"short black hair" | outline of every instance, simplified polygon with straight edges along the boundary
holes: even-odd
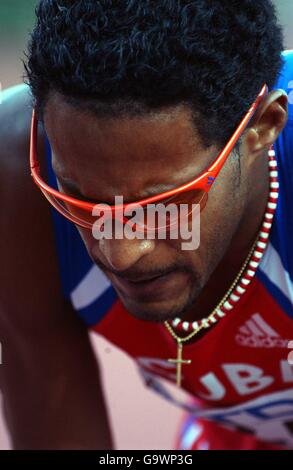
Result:
[[[190,106],[195,124],[205,145],[224,144],[256,97],[265,82],[270,90],[275,84],[282,65],[283,33],[277,18],[275,8],[270,0],[76,0],[41,0],[36,9],[37,20],[29,42],[26,65],[27,81],[30,86],[36,107],[41,115],[51,91],[59,91],[70,103],[86,107],[101,116],[126,116],[158,111],[162,108],[184,104]]]

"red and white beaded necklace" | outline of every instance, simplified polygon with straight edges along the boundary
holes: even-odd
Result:
[[[232,285],[222,300],[208,317],[194,322],[183,321],[179,318],[175,318],[172,322],[164,321],[165,325],[175,340],[187,341],[203,328],[208,328],[227,315],[237,303],[246,291],[254,276],[265,251],[267,246],[270,232],[277,204],[279,189],[277,163],[273,146],[268,151],[269,176],[270,191],[265,214],[260,231],[256,240],[244,264]],[[184,338],[177,337],[173,330],[175,327],[178,332],[186,332],[191,334]]]

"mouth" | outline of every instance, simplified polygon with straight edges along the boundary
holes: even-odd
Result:
[[[138,279],[132,280],[113,275],[113,283],[122,294],[123,296],[127,295],[126,296],[136,300],[145,301],[155,300],[159,297],[165,296],[172,286],[175,287],[176,281],[178,278],[178,271],[173,270],[163,274],[155,276],[146,277],[142,277]]]
[[[156,280],[157,279],[166,276],[172,272],[173,271],[169,271],[167,272],[155,275],[137,276],[134,278],[133,279],[129,278],[120,278],[125,280],[128,282],[136,284],[140,283],[139,284]],[[120,276],[115,276],[118,277]]]

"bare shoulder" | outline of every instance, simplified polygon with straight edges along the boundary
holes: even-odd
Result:
[[[50,208],[33,182],[30,175],[29,162],[29,144],[30,124],[32,108],[29,87],[22,85],[4,91],[0,108],[0,199],[1,203],[0,220],[0,259],[5,268],[0,270],[0,308],[8,311],[12,308],[13,314],[8,317],[19,321],[22,317],[20,313],[21,308],[33,314],[37,308],[41,308],[41,304],[48,304],[61,299],[61,293]],[[44,145],[40,145],[40,152],[44,153]],[[43,142],[43,137],[41,133],[39,141]]]
[[[22,84],[7,89],[2,92],[0,108],[0,136],[1,140],[0,153],[0,164],[3,169],[7,165],[11,166],[13,164],[18,166],[22,163],[24,164],[19,157],[19,151],[27,150],[29,142],[29,124],[32,106],[29,88],[27,85]]]
[[[18,85],[2,91],[0,110],[0,195],[2,202],[2,210],[5,210],[11,198],[16,202],[18,197],[22,197],[24,192],[28,190],[31,182],[28,176],[30,175],[28,161],[29,150],[30,118],[32,110],[32,104],[29,87],[25,85]]]

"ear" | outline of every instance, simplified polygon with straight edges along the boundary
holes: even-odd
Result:
[[[280,89],[271,92],[264,98],[250,124],[245,136],[245,143],[247,147],[248,153],[256,155],[262,153],[270,148],[272,144],[276,141],[280,133],[286,125],[288,117],[288,97],[285,91]]]

